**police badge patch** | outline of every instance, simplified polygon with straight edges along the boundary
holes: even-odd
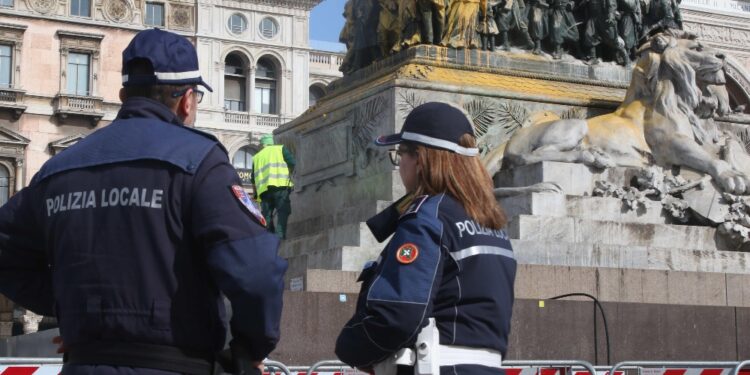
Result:
[[[416,245],[412,243],[407,243],[402,245],[397,249],[396,253],[396,257],[399,263],[406,264],[410,264],[414,262],[418,257],[419,251]]]
[[[265,227],[267,224],[266,220],[261,211],[253,200],[241,186],[237,185],[232,185],[231,189],[234,195],[239,201],[247,210],[259,223]]]

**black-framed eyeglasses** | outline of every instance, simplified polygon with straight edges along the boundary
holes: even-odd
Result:
[[[401,149],[390,149],[388,151],[391,163],[395,166],[399,166],[402,154],[412,154],[416,152],[416,151]]]
[[[203,91],[199,90],[195,87],[189,87],[182,90],[177,91],[172,93],[172,97],[175,98],[185,95],[186,95],[189,90],[192,90],[193,93],[195,93],[196,101],[197,103],[201,103],[204,95]]]

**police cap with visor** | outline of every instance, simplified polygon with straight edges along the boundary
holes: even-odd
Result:
[[[150,29],[138,33],[123,52],[123,60],[122,72],[123,86],[158,85],[201,85],[213,93],[212,88],[203,80],[200,73],[197,54],[194,46],[187,38],[173,33],[157,29]],[[147,60],[153,68],[153,74],[131,74],[132,62],[138,60]]]
[[[429,102],[421,105],[413,109],[406,119],[400,133],[378,137],[374,143],[379,146],[384,146],[396,144],[406,141],[412,142],[434,148],[443,149],[467,156],[478,156],[478,148],[468,148],[460,145],[460,139],[465,133],[474,136],[472,124],[463,111],[449,104],[437,102]]]

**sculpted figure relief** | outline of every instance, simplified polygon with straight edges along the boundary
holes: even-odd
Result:
[[[339,40],[347,45],[347,55],[340,69],[347,75],[377,60],[418,44],[433,44],[458,49],[482,49],[494,51],[495,45],[508,52],[512,44],[541,55],[543,48],[551,48],[552,59],[560,59],[567,49],[578,58],[584,58],[590,63],[598,63],[603,58],[627,66],[634,57],[639,40],[657,28],[681,28],[682,23],[678,0],[376,0],[348,0],[345,7],[346,22]]]
[[[345,56],[339,69],[341,72],[348,73],[354,70],[351,63],[353,54],[354,27],[353,6],[354,0],[348,0],[345,4],[343,16],[345,20],[345,24],[342,29],[339,36],[339,42],[344,44],[347,49],[347,53]]]
[[[480,4],[480,10],[478,14],[478,32],[481,38],[481,49],[494,51],[496,35],[500,34],[494,16],[494,7],[486,1],[483,0]]]
[[[587,50],[587,58],[590,63],[596,63],[599,61],[596,50],[597,46],[602,44],[617,52],[617,59],[622,59],[621,63],[626,66],[629,62],[629,58],[625,50],[625,44],[622,38],[618,35],[617,26],[617,0],[583,0],[582,5],[585,5],[586,15],[585,33],[583,39],[583,45]]]
[[[680,1],[676,0],[651,0],[645,18],[645,23],[647,28],[646,32],[653,29],[660,28],[665,28],[682,29],[682,18],[679,6]]]
[[[423,43],[433,44],[438,45],[441,41],[445,25],[446,9],[449,7],[449,0],[417,0],[418,9],[421,16],[421,39]]]
[[[517,33],[527,49],[533,48],[533,42],[529,36],[528,29],[526,6],[523,0],[499,0],[493,5],[494,9],[495,18],[499,33],[499,44],[504,51],[510,51],[510,46],[509,37],[511,37],[511,33]]]
[[[393,53],[410,46],[420,44],[422,41],[422,22],[419,10],[418,9],[418,0],[402,0],[399,2],[398,21],[399,19],[398,25],[400,29],[400,43],[394,48]]]
[[[446,28],[442,40],[441,45],[453,48],[481,48],[481,43],[479,33],[477,32],[478,16],[480,8],[480,0],[452,0],[448,9],[447,15]]]
[[[382,56],[378,33],[372,30],[379,30],[380,12],[380,5],[378,0],[350,0],[344,8],[350,7],[351,12],[344,29],[352,31],[344,39],[348,45],[347,54],[345,58],[346,64],[342,64],[340,70],[346,74],[366,66]]]
[[[625,49],[629,58],[635,58],[635,54],[642,30],[642,16],[640,0],[618,0],[618,11],[619,15],[618,28],[620,36],[623,40]]]
[[[397,49],[400,42],[401,31],[399,16],[399,7],[398,0],[379,0],[380,9],[377,32],[378,43],[382,56],[386,56],[391,53],[392,50]]]
[[[663,167],[681,166],[710,176],[724,192],[735,194],[748,194],[750,166],[739,164],[744,160],[750,160],[745,152],[726,158],[719,155],[731,154],[720,150],[737,149],[735,139],[727,135],[720,136],[711,119],[715,115],[727,114],[729,110],[724,71],[724,56],[703,46],[693,35],[678,30],[657,34],[639,49],[639,56],[625,100],[615,112],[585,120],[544,120],[518,130],[505,145],[490,153],[485,160],[495,160],[502,153],[503,169],[543,161],[577,162],[596,167],[628,166],[645,167],[654,162]]]
[[[529,13],[529,34],[534,44],[532,53],[537,54],[542,54],[541,45],[541,41],[547,37],[548,31],[548,21],[549,5],[547,0],[529,0],[528,4],[530,8]]]
[[[554,48],[553,55],[553,59],[560,59],[563,53],[562,48],[563,44],[568,43],[575,45],[579,40],[579,34],[576,21],[572,12],[573,4],[572,0],[551,0],[550,33],[550,40]]]

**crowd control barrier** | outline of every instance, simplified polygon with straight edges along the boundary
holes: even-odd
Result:
[[[0,375],[58,375],[62,368],[63,363],[61,358],[26,358],[0,357]],[[284,375],[292,375],[288,367],[282,363],[277,361],[268,360],[263,362],[266,368],[263,374],[276,374],[280,373]]]
[[[732,361],[719,362],[701,361],[626,361],[618,363],[609,371],[613,373],[624,370],[630,370],[635,371],[637,375],[741,375],[750,375],[750,370],[741,371],[744,367],[750,367],[750,360],[740,362]]]

